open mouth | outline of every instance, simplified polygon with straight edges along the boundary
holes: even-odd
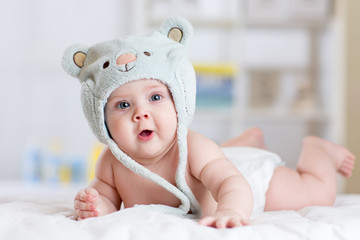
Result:
[[[153,131],[149,130],[143,130],[143,132],[142,130],[138,136],[139,139],[143,141],[147,141],[152,139],[153,135]]]

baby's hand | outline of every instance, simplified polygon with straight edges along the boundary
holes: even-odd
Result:
[[[234,211],[230,210],[221,210],[223,211],[218,211],[213,214],[212,216],[208,216],[203,218],[199,221],[200,226],[201,225],[218,228],[220,229],[227,228],[231,228],[244,225],[248,225],[249,224],[248,220],[244,218],[239,214]]]
[[[80,190],[77,194],[74,201],[74,205],[76,218],[78,220],[80,220],[92,217],[96,217],[100,215],[100,209],[101,199],[99,194],[96,189],[92,188],[87,188]]]

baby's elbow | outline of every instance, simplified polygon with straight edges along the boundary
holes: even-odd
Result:
[[[239,193],[237,194],[242,195],[251,196],[253,199],[253,196],[251,188],[249,184],[241,174],[233,174],[224,179],[220,186],[219,187],[217,193],[217,195],[222,195],[230,193]]]

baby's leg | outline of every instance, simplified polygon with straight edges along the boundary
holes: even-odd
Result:
[[[237,147],[235,146],[251,147],[265,149],[265,146],[263,134],[261,130],[257,128],[251,128],[246,131],[240,135],[221,144],[220,146],[223,147]]]
[[[316,137],[306,137],[303,142],[303,148],[299,160],[296,171],[285,167],[280,167],[275,170],[268,190],[265,210],[299,209],[306,206],[313,205],[333,205],[336,195],[336,177],[337,172],[346,177],[350,177],[354,166],[355,156],[342,146],[337,145]]]

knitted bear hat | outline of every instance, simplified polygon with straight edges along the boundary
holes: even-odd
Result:
[[[62,61],[62,66],[66,72],[80,80],[82,86],[81,91],[81,97],[83,110],[91,128],[99,141],[109,146],[112,153],[122,164],[135,173],[148,179],[158,184],[173,194],[181,201],[181,205],[177,208],[161,205],[151,205],[145,206],[167,213],[185,216],[191,211],[190,217],[198,217],[201,213],[199,204],[185,181],[185,172],[187,161],[187,128],[191,122],[195,109],[196,79],[194,69],[186,56],[187,52],[187,46],[192,37],[193,29],[188,21],[179,17],[172,17],[162,23],[159,30],[154,32],[152,36],[144,36],[140,37],[132,36],[99,43],[90,47],[80,44],[74,44],[65,51]],[[165,84],[171,93],[173,98],[177,114],[177,138],[179,150],[179,160],[176,173],[176,186],[139,164],[121,150],[109,134],[105,122],[104,110],[109,96],[116,88],[128,82],[142,79],[155,79]]]

